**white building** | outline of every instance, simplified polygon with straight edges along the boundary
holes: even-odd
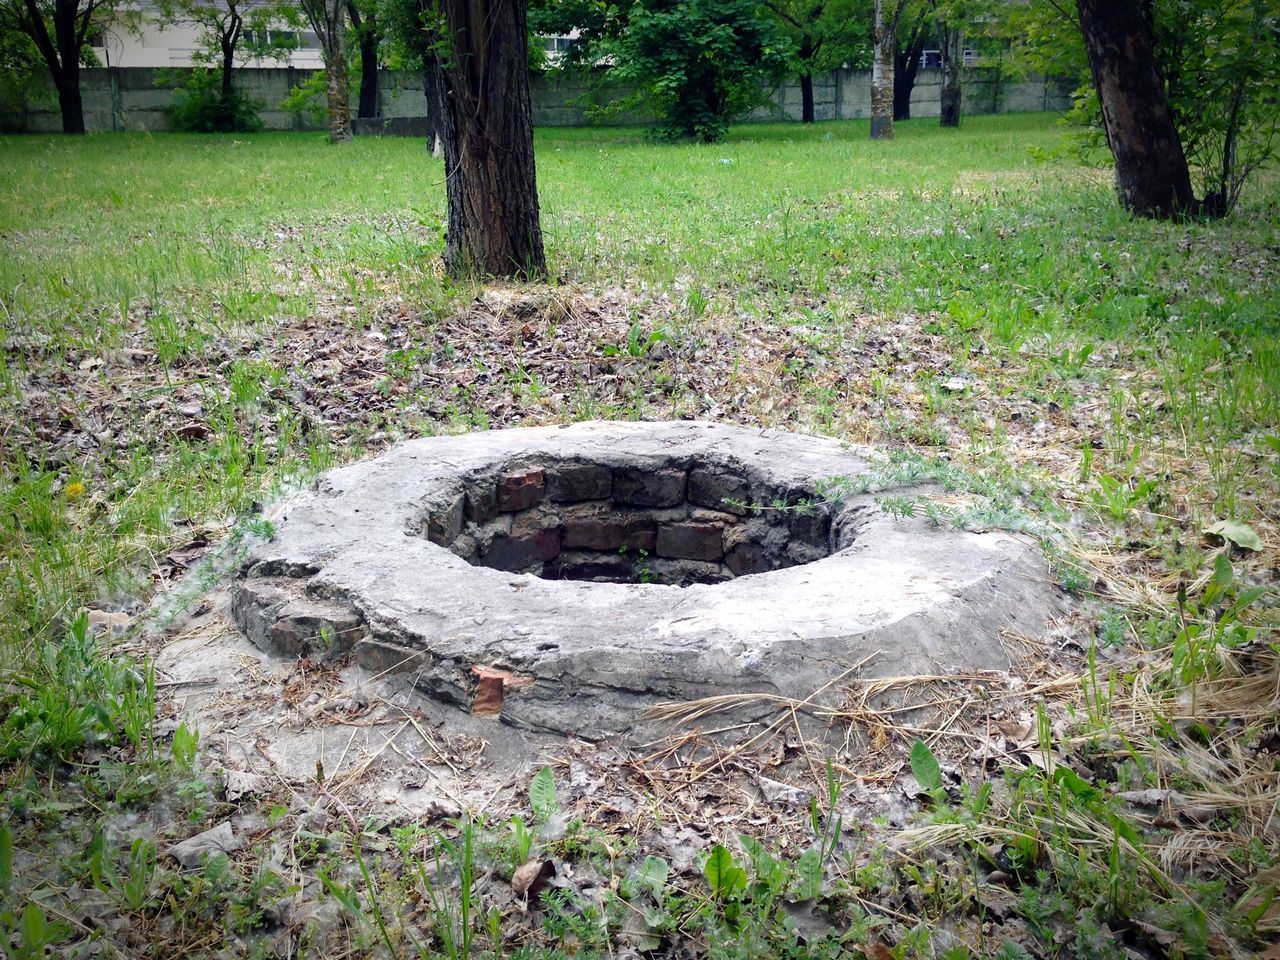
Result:
[[[205,28],[191,23],[164,24],[158,5],[151,0],[144,0],[139,4],[122,8],[113,14],[113,20],[101,26],[92,38],[91,46],[104,67],[189,67],[198,64],[194,57],[203,50],[201,38]],[[283,26],[278,30],[270,30],[270,38],[254,38],[251,34],[241,38],[237,54],[236,67],[293,67],[303,69],[323,69],[320,40],[312,30]],[[247,57],[254,39],[282,41],[295,48],[286,53],[269,57]]]

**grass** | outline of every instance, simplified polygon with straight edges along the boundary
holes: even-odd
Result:
[[[1217,224],[1132,221],[1117,210],[1107,171],[1058,158],[1065,131],[1045,115],[970,118],[957,133],[920,120],[899,125],[894,143],[871,144],[865,123],[742,126],[718,146],[654,146],[634,130],[539,130],[539,191],[553,283],[531,288],[454,286],[442,276],[443,170],[416,141],[377,138],[335,150],[318,135],[25,137],[0,139],[0,300],[6,340],[0,359],[0,663],[10,681],[0,747],[7,807],[27,810],[88,743],[149,753],[129,794],[151,804],[164,783],[180,783],[188,816],[209,816],[207,793],[185,763],[159,757],[139,712],[155,698],[154,678],[99,657],[74,617],[82,607],[133,612],[138,599],[182,573],[181,547],[197,552],[251,517],[251,502],[405,435],[587,417],[722,417],[882,443],[898,452],[888,466],[940,480],[942,501],[885,505],[959,525],[1054,531],[1059,576],[1094,602],[1072,642],[1090,653],[1074,711],[1041,730],[1044,756],[990,800],[936,790],[912,837],[939,853],[882,871],[878,858],[823,863],[824,907],[863,939],[905,953],[919,948],[919,929],[864,905],[867,897],[933,918],[984,910],[988,891],[974,878],[992,849],[1014,883],[1027,946],[1044,956],[1106,955],[1104,927],[1163,957],[1255,949],[1276,929],[1263,876],[1279,862],[1267,794],[1277,783],[1266,745],[1275,732],[1277,518],[1280,507],[1280,182],[1271,171],[1256,178],[1235,217]],[[731,955],[735,932],[772,954],[797,941],[780,917],[814,869],[745,844],[751,884],[699,888],[688,879],[634,892],[661,943],[684,937],[710,955]],[[142,849],[115,852],[124,879],[102,880],[143,928],[179,902],[207,928],[227,903],[246,931],[261,921],[254,898],[277,882],[261,873],[170,876]],[[370,889],[435,903],[469,832],[437,840],[436,879],[415,865],[423,845],[403,844],[404,869],[389,881],[377,864],[329,884],[368,917]],[[605,939],[627,922],[625,907],[562,901],[551,913],[551,950]],[[1111,791],[1173,788],[1216,816],[1174,829],[1117,805]],[[15,893],[0,891],[0,914],[38,937],[79,936],[15,907]],[[1205,529],[1232,520],[1262,538],[1260,551],[1233,546]],[[26,813],[10,845],[33,845],[53,821]],[[446,916],[453,948],[491,921],[478,907],[464,930]],[[396,918],[365,931],[370,949],[400,929]],[[736,876],[730,850],[715,848],[716,875]],[[96,714],[61,688],[117,705]],[[979,937],[974,956],[1006,949]],[[1054,945],[1074,923],[1072,947]]]

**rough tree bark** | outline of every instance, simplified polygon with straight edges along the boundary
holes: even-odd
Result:
[[[358,116],[363,119],[380,117],[378,46],[379,40],[376,17],[373,13],[361,14],[357,4],[352,0],[348,0],[347,7],[352,26],[357,35],[360,50],[361,70],[358,109]]]
[[[942,33],[942,81],[940,95],[940,127],[958,127],[960,123],[962,96],[960,80],[960,71],[962,56],[961,33],[959,29],[943,26]]]
[[[329,127],[329,140],[333,143],[350,143],[353,138],[351,123],[346,37],[346,14],[344,0],[323,0],[324,30],[322,39],[327,85],[327,100]]]
[[[428,128],[427,143],[434,156],[438,157],[443,154],[444,124],[443,76],[438,60],[424,56],[424,91],[427,104],[427,124]]]
[[[875,0],[873,35],[874,46],[871,87],[871,139],[876,140],[888,140],[893,138],[895,60],[897,28],[902,14],[903,0]]]
[[[905,47],[895,55],[894,104],[894,120],[909,120],[911,116],[911,98],[918,75],[920,61],[926,42],[921,26],[917,25]]]
[[[350,111],[350,95],[347,56],[347,38],[346,23],[348,0],[302,0],[301,7],[320,42],[325,71],[327,116],[330,143],[350,143],[353,139]]]
[[[1093,80],[1100,101],[1107,138],[1115,161],[1117,189],[1122,205],[1136,215],[1166,219],[1194,211],[1196,204],[1185,155],[1167,102],[1163,81],[1154,59],[1150,33],[1137,0],[1076,0]]]
[[[484,276],[532,278],[544,276],[547,268],[540,225],[533,146],[527,46],[526,0],[442,0],[447,51],[438,71],[442,84],[442,111],[448,214],[445,266],[453,277]]]

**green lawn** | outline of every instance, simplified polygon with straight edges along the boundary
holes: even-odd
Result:
[[[1280,555],[1280,177],[1259,174],[1230,220],[1173,224],[1130,220],[1117,209],[1108,171],[1067,158],[1064,129],[1047,114],[969,118],[958,132],[921,120],[899,124],[893,143],[870,143],[865,122],[741,126],[717,146],[656,146],[636,130],[538,130],[535,146],[551,285],[456,287],[440,274],[445,172],[417,140],[369,139],[335,149],[319,135],[0,137],[0,295],[6,346],[0,357],[0,663],[38,683],[57,672],[47,651],[82,605],[127,606],[173,572],[164,557],[181,543],[224,536],[251,503],[322,468],[414,434],[597,417],[703,417],[779,426],[880,443],[923,468],[956,467],[946,517],[1036,530],[1054,555],[1056,575],[1092,603],[1074,645],[1091,649],[1096,637],[1135,657],[1094,687],[1072,747],[1107,756],[1097,787],[1135,783],[1226,795],[1219,819],[1187,833],[1191,860],[1226,856],[1235,865],[1211,895],[1180,871],[1175,892],[1155,884],[1106,916],[1147,918],[1194,940],[1201,920],[1158,913],[1191,891],[1211,906],[1206,935],[1253,950],[1262,934],[1243,905],[1278,852],[1258,805],[1229,798],[1277,786],[1261,747],[1276,729],[1275,705],[1241,680],[1277,675],[1275,584]],[[1232,548],[1205,528],[1231,520],[1261,538],[1261,550]],[[1129,863],[1136,877],[1157,861],[1170,836],[1155,829]],[[0,755],[25,757],[21,729],[0,727]],[[1090,862],[1104,874],[1122,858],[1101,848]],[[1078,792],[1072,802],[1108,821]]]

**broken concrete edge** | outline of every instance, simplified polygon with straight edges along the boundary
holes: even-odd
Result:
[[[254,547],[233,590],[235,620],[257,646],[289,656],[347,651],[369,672],[398,674],[427,696],[531,730],[573,730],[591,740],[634,729],[654,703],[752,691],[802,698],[878,647],[887,672],[936,672],[949,666],[1007,667],[996,636],[1007,624],[1035,636],[1056,603],[1056,591],[1042,582],[1043,561],[1032,547],[1007,535],[935,531],[918,521],[887,518],[866,496],[841,505],[831,529],[845,519],[861,531],[852,546],[827,560],[709,587],[560,583],[471,566],[413,528],[444,498],[453,498],[452,516],[483,515],[489,495],[464,486],[461,476],[480,475],[496,475],[524,470],[506,505],[539,502],[514,491],[603,492],[604,473],[582,469],[561,480],[536,460],[624,462],[640,427],[658,438],[658,456],[696,456],[707,442],[722,460],[740,443],[755,457],[754,470],[783,464],[785,485],[805,481],[796,463],[806,459],[816,478],[853,475],[866,461],[826,441],[714,426],[586,424],[568,428],[537,428],[420,441],[321,478],[313,491],[272,508],[280,538]]]

